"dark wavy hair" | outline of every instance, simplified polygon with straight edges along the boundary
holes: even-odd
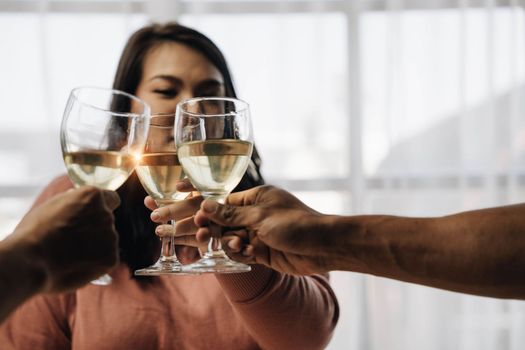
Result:
[[[225,58],[217,46],[208,38],[200,32],[176,23],[169,23],[165,24],[153,24],[142,28],[134,33],[129,39],[124,49],[120,59],[112,88],[135,94],[142,76],[143,63],[146,56],[153,48],[164,43],[175,42],[183,44],[203,54],[220,72],[224,78],[225,92],[226,97],[236,97],[234,86]],[[150,265],[155,259],[159,250],[159,241],[154,233],[155,225],[150,219],[150,211],[144,206],[143,201],[147,194],[140,183],[137,175],[133,173],[129,178],[117,191],[121,199],[121,205],[115,212],[115,224],[120,237],[120,260],[128,265],[132,274],[134,270]],[[243,190],[260,185],[264,183],[260,170],[261,161],[255,147],[249,167],[235,191]]]

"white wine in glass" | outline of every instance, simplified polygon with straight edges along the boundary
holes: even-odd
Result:
[[[188,193],[178,192],[175,185],[184,178],[184,173],[178,158],[174,137],[174,127],[175,115],[173,114],[158,114],[151,117],[149,132],[145,151],[140,160],[136,168],[137,175],[145,190],[155,201],[159,207],[184,199]],[[141,269],[135,271],[135,275],[142,275],[151,276],[165,274],[187,274],[183,270],[183,266],[176,257],[174,241],[174,236],[162,237],[161,253],[158,260],[151,266]],[[171,224],[174,228],[175,223],[171,220]]]
[[[241,180],[249,164],[253,148],[253,144],[250,142],[232,139],[219,140],[195,141],[182,144],[179,150],[179,154],[184,166],[188,173],[191,173],[191,180],[195,187],[198,188],[203,196],[210,195],[212,196],[229,194]]]
[[[149,126],[150,108],[145,102],[130,94],[116,90],[92,87],[79,87],[71,91],[65,110],[61,126],[61,143],[63,156],[69,177],[76,187],[89,185],[108,190],[116,190],[125,182],[133,171],[144,149]],[[93,284],[106,285],[111,283],[111,277],[107,274],[92,282]]]
[[[248,104],[238,99],[217,97],[205,97],[186,100],[177,105],[176,137],[179,159],[186,174],[194,186],[204,198],[215,200],[223,204],[225,199],[241,180],[248,167],[253,149],[253,135]],[[250,266],[231,260],[222,249],[220,237],[212,237],[209,242],[207,251],[200,260],[184,267],[187,272],[214,273],[231,273],[246,272],[251,270]]]
[[[137,161],[135,155],[119,152],[90,150],[84,151],[69,152],[64,154],[64,160],[70,178],[77,186],[90,185],[109,190],[115,190],[123,184],[133,170]]]

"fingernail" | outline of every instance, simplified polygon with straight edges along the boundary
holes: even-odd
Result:
[[[251,256],[251,254],[247,251],[249,250],[246,249],[242,250],[242,255],[245,256]]]
[[[153,211],[150,216],[153,221],[156,221],[160,219],[160,216],[158,212],[157,211]]]
[[[232,249],[236,249],[235,245],[233,241],[234,240],[232,240],[228,242],[228,247]]]
[[[211,214],[216,212],[218,206],[217,202],[211,200],[207,200],[203,202],[202,209],[206,212]]]
[[[164,233],[164,228],[163,230],[162,226],[158,226],[155,230],[155,232],[158,234],[160,234]]]

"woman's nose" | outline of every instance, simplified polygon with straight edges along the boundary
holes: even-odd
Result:
[[[180,101],[183,101],[195,97],[193,93],[194,92],[188,91],[182,91],[179,96],[180,96]]]

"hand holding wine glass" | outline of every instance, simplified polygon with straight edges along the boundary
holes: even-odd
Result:
[[[149,127],[150,108],[145,102],[130,94],[116,90],[92,87],[79,87],[71,91],[65,110],[61,126],[61,143],[64,160],[69,177],[76,187],[89,185],[108,190],[115,190],[123,184],[132,172],[143,151]],[[105,285],[112,283],[109,275],[105,275],[91,283]]]
[[[139,178],[145,190],[155,200],[157,207],[162,207],[168,204],[184,199],[187,195],[187,193],[177,191],[176,186],[177,182],[185,177],[177,155],[174,135],[175,115],[173,114],[158,114],[151,117],[149,132],[147,141],[145,151],[136,169]],[[135,271],[135,275],[185,274],[182,270],[182,265],[179,261],[176,256],[173,236],[162,238],[161,254],[157,262],[146,268]],[[176,225],[174,220],[170,220],[172,226]]]
[[[249,164],[253,148],[253,135],[248,103],[233,98],[211,97],[189,99],[177,105],[176,138],[179,159],[186,174],[194,186],[204,198],[210,199],[223,203],[227,196],[241,180]],[[187,271],[219,273],[233,273],[250,271],[250,266],[230,260],[222,249],[220,239],[212,237],[208,245],[208,250],[200,260],[185,267]]]

